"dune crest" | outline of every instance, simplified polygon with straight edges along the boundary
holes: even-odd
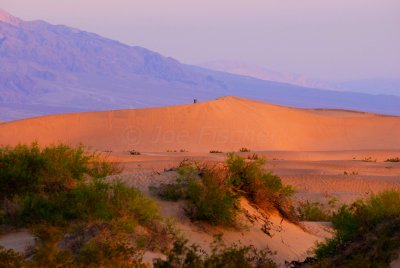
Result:
[[[400,149],[400,117],[389,116],[342,110],[308,109],[289,108],[236,97],[224,97],[216,100],[194,104],[167,107],[68,114],[45,116],[0,124],[0,145],[14,145],[18,143],[29,143],[36,140],[43,145],[59,142],[74,144],[82,143],[97,150],[126,150],[134,148],[143,151],[162,152],[183,149],[193,152],[207,152],[211,150],[236,150],[241,147],[247,147],[254,150],[340,150],[385,149]]]

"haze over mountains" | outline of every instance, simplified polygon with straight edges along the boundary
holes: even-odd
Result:
[[[222,71],[242,75],[248,76],[260,79],[292,84],[305,87],[317,88],[330,90],[343,91],[348,91],[372,94],[376,94],[395,95],[400,96],[400,80],[398,79],[379,78],[356,80],[340,82],[324,81],[304,76],[296,73],[282,72],[272,70],[259,65],[236,61],[217,60],[217,61],[202,63],[201,66],[214,70]]]
[[[264,80],[216,71],[184,64],[141,47],[127,45],[91,33],[60,25],[52,25],[42,21],[25,22],[3,11],[0,12],[0,120],[11,120],[46,114],[114,109],[151,107],[189,103],[195,98],[202,100],[208,100],[227,95],[234,95],[284,105],[300,107],[313,107],[362,110],[371,112],[400,115],[400,97],[390,96],[376,96],[359,93],[330,91]]]

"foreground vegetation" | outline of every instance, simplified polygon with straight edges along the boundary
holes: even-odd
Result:
[[[215,225],[234,225],[236,216],[240,209],[239,202],[239,197],[245,197],[253,204],[267,211],[276,210],[280,212],[282,216],[292,221],[296,221],[295,211],[290,197],[293,193],[293,189],[289,186],[283,185],[279,177],[263,169],[266,160],[257,157],[249,160],[239,156],[233,153],[229,153],[226,160],[225,165],[214,165],[197,163],[186,160],[181,163],[177,169],[178,176],[175,183],[161,185],[150,189],[164,199],[175,201],[182,199],[186,201],[185,211],[192,220],[200,220],[208,222]]]
[[[159,215],[159,209],[154,200],[118,180],[108,180],[107,176],[120,173],[122,169],[102,155],[90,152],[81,146],[74,148],[61,144],[42,148],[36,144],[0,148],[0,233],[21,227],[30,229],[38,241],[25,255],[0,247],[0,267],[147,267],[142,258],[145,251],[157,251],[165,254],[166,259],[155,259],[153,265],[159,267],[277,267],[271,259],[272,252],[267,249],[260,251],[251,246],[234,245],[226,246],[218,238],[211,247],[211,253],[206,253],[195,245],[188,245],[185,239],[177,237],[174,227]],[[294,208],[291,197],[293,188],[283,185],[279,177],[264,170],[265,160],[255,155],[247,159],[230,152],[224,164],[201,164],[186,160],[177,167],[177,177],[175,183],[162,185],[151,189],[163,198],[170,200],[184,200],[186,213],[194,221],[204,221],[218,225],[233,225],[240,210],[239,198],[246,198],[255,206],[268,211],[275,210],[289,220],[331,220],[335,231],[334,237],[317,246],[315,259],[309,260],[307,265],[314,267],[386,267],[395,258],[400,246],[400,191],[388,191],[354,203],[342,206],[335,212],[335,200],[330,200],[328,208],[319,203],[306,201]]]
[[[380,194],[372,196],[366,201],[360,200],[349,206],[344,205],[333,215],[332,220],[333,227],[335,231],[335,236],[318,245],[315,251],[316,255],[316,259],[311,267],[388,267],[391,261],[398,257],[397,254],[400,247],[400,191],[385,191]]]
[[[275,268],[279,266],[270,258],[275,253],[266,248],[260,251],[253,246],[244,246],[240,244],[234,244],[230,246],[226,246],[219,237],[211,245],[211,253],[206,253],[194,244],[187,246],[187,240],[175,237],[173,247],[168,253],[166,258],[157,258],[153,260],[153,267],[158,268],[214,268],[218,267],[225,268],[237,267],[250,268]],[[46,247],[51,252],[45,252],[40,256],[43,260],[38,262],[36,256],[34,260],[26,260],[24,256],[12,250],[6,250],[0,247],[0,267],[10,268],[11,267],[109,267],[124,267],[141,268],[150,267],[149,263],[144,263],[140,255],[134,250],[128,253],[124,247],[118,247],[111,251],[107,251],[107,256],[102,256],[101,259],[110,258],[111,260],[99,263],[97,254],[90,256],[90,262],[76,261],[67,253],[60,254],[54,257],[52,251],[54,248]],[[113,245],[113,241],[108,241],[109,244]]]
[[[85,151],[83,147],[72,148],[63,144],[41,148],[36,144],[29,145],[19,145],[14,148],[1,148],[0,153],[0,185],[2,190],[0,197],[1,206],[0,223],[3,230],[22,227],[31,229],[38,241],[30,253],[29,260],[9,251],[1,250],[1,263],[14,262],[35,267],[57,267],[68,266],[95,267],[114,264],[119,266],[140,264],[139,251],[146,248],[163,246],[163,233],[159,230],[162,226],[156,202],[142,195],[138,190],[129,187],[119,181],[107,181],[106,176],[119,173],[121,169],[116,165],[107,161],[103,156]],[[153,241],[158,236],[161,243]]]
[[[318,201],[311,202],[307,200],[298,202],[296,208],[297,216],[300,221],[331,221],[334,213],[337,209],[337,205],[338,199],[334,198],[330,198],[326,204]]]
[[[121,169],[116,164],[108,162],[104,156],[89,152],[82,146],[74,148],[62,144],[42,148],[37,144],[0,148],[0,185],[2,190],[0,194],[0,228],[3,232],[22,227],[30,229],[37,240],[35,246],[24,254],[0,247],[0,267],[149,267],[142,260],[144,252],[149,250],[162,252],[168,256],[166,260],[158,259],[154,261],[155,267],[229,267],[234,263],[238,263],[243,267],[277,267],[269,257],[272,253],[268,250],[258,251],[250,246],[235,245],[228,247],[221,242],[213,244],[211,254],[206,254],[195,245],[188,246],[185,240],[177,237],[171,224],[160,216],[155,201],[142,195],[137,189],[130,187],[118,180],[108,180],[107,176],[120,173]],[[211,171],[202,175],[203,181],[190,180],[198,170],[188,162],[181,165],[179,172],[180,179],[194,183],[185,190],[185,195],[194,201],[192,207],[188,206],[188,210],[192,209],[199,218],[212,216],[216,210],[234,214],[232,208],[236,206],[236,198],[228,194],[220,195],[220,185],[211,180],[215,174]],[[204,202],[210,195],[213,202],[210,209]],[[222,207],[217,201],[222,200]]]
[[[179,268],[183,267],[198,268],[214,268],[218,267],[225,268],[237,267],[246,268],[274,268],[279,266],[270,258],[274,253],[267,248],[263,250],[258,250],[252,246],[244,246],[239,244],[235,244],[228,247],[222,242],[221,237],[217,236],[211,246],[211,253],[209,254],[201,250],[198,246],[195,245],[187,246],[187,240],[181,239],[176,239],[173,248],[169,253],[165,260],[159,258],[155,260],[153,264],[155,268]]]

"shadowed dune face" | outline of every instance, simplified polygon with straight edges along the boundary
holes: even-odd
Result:
[[[311,110],[282,107],[235,97],[226,97],[212,101],[187,105],[149,109],[124,110],[47,116],[0,124],[0,145],[14,145],[18,143],[29,143],[36,140],[43,145],[59,142],[64,142],[72,145],[81,143],[99,150],[126,150],[134,148],[143,151],[164,152],[169,149],[174,150],[184,149],[193,152],[207,152],[211,150],[236,150],[241,147],[247,147],[253,150],[351,150],[374,149],[400,149],[400,117],[393,117],[347,111]]]

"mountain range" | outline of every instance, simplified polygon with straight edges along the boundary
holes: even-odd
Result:
[[[43,21],[24,21],[11,15],[4,11],[0,11],[0,121],[14,120],[29,117],[57,113],[151,107],[189,103],[196,99],[200,101],[214,99],[221,96],[234,95],[282,105],[309,108],[329,108],[359,110],[387,114],[400,115],[400,96],[372,95],[361,93],[331,91],[250,77],[184,64],[174,59],[138,46],[130,46],[98,35],[62,25],[53,25]]]

